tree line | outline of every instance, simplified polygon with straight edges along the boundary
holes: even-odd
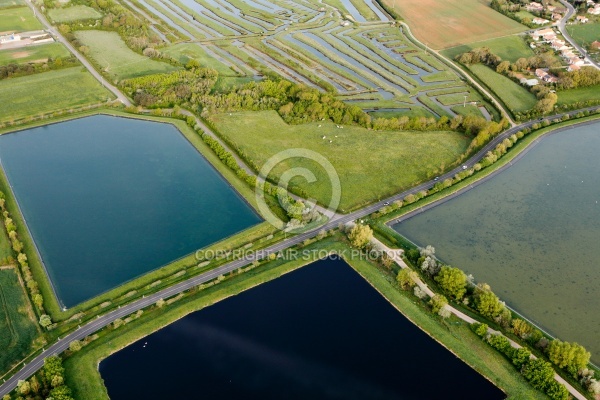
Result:
[[[12,249],[17,255],[17,260],[30,297],[33,303],[41,315],[40,323],[43,327],[47,327],[52,323],[49,316],[45,314],[44,303],[44,298],[40,292],[38,283],[34,278],[28,263],[28,258],[24,251],[24,245],[19,238],[18,230],[15,222],[6,207],[6,197],[4,193],[0,191],[0,207],[5,229],[10,240]]]
[[[17,388],[10,394],[5,395],[2,400],[74,400],[72,396],[72,391],[67,385],[65,378],[65,370],[62,364],[62,359],[55,355],[45,359],[43,367],[35,374],[27,380],[22,380],[18,381]]]
[[[51,70],[55,70],[72,67],[80,65],[78,60],[73,55],[66,57],[48,58],[46,62],[32,62],[19,64],[11,63],[7,65],[0,66],[0,80],[4,79],[30,75]]]

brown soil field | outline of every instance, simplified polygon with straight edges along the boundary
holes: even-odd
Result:
[[[390,8],[394,7],[400,15],[410,27],[415,36],[433,49],[442,49],[517,33],[527,30],[527,27],[516,22],[490,8],[488,0],[418,0],[383,0]]]

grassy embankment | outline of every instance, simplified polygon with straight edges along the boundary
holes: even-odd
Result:
[[[74,6],[50,9],[48,12],[48,14],[52,21],[56,23],[78,21],[76,20],[98,19],[102,17],[101,13],[90,7],[83,5],[74,5]]]
[[[67,379],[74,390],[76,397],[88,400],[106,400],[108,397],[97,368],[99,362],[107,356],[192,312],[196,311],[262,283],[276,278],[303,266],[311,261],[301,260],[285,262],[277,260],[198,292],[188,295],[171,306],[146,312],[140,319],[122,327],[115,331],[109,331],[86,347],[66,360]],[[407,292],[399,291],[393,277],[387,272],[364,260],[347,260],[353,268],[410,320],[508,393],[511,399],[545,399],[546,397],[532,389],[508,361],[473,334],[465,323],[453,319],[448,323],[431,314],[423,303]],[[339,236],[312,244],[306,249],[324,249],[341,252],[348,249],[347,245],[340,241]]]
[[[51,71],[22,77],[0,80],[0,102],[3,106],[3,110],[0,116],[0,123],[36,115],[50,113],[84,105],[102,103],[114,99],[113,95],[99,84],[88,71],[84,70],[79,66],[65,69]]]
[[[60,43],[47,43],[47,44],[25,47],[27,48],[8,49],[0,51],[0,66],[11,64],[18,64],[29,63],[46,62],[48,58],[68,57],[70,54],[66,47]]]
[[[42,25],[34,15],[30,8],[26,6],[19,7],[0,9],[0,32],[5,32],[9,33],[30,31],[43,29]]]
[[[344,126],[338,129],[335,123],[326,121],[296,125],[287,125],[275,111],[260,112],[245,112],[212,116],[212,121],[221,135],[228,141],[235,144],[249,164],[260,167],[272,156],[285,149],[304,148],[318,152],[327,158],[335,168],[340,178],[342,190],[340,209],[346,212],[398,192],[440,172],[442,168],[450,166],[465,152],[470,140],[463,135],[455,132],[378,132],[355,126]],[[292,179],[291,183],[305,190],[309,195],[325,204],[329,204],[331,193],[326,172],[311,161],[294,159],[275,167],[273,177],[278,177],[286,167],[308,167],[317,175],[318,182],[312,184]],[[372,158],[367,154],[378,154]]]
[[[40,338],[40,333],[37,327],[37,322],[16,271],[11,267],[2,266],[0,269],[0,349],[0,377],[9,370],[20,360],[30,353],[36,340]],[[3,236],[2,241],[6,240]]]
[[[132,78],[150,74],[171,72],[180,69],[167,63],[154,60],[137,53],[130,49],[116,32],[101,31],[95,30],[86,30],[84,31],[76,31],[75,36],[85,45],[89,48],[89,56],[100,68],[104,72],[114,80],[117,81],[123,79]]]

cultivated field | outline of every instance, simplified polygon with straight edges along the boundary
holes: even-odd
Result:
[[[17,64],[35,62],[45,62],[49,58],[66,57],[70,54],[66,48],[61,43],[50,43],[46,44],[33,46],[28,46],[24,48],[4,50],[0,50],[0,66],[10,64]]]
[[[32,318],[32,311],[30,307],[24,291],[18,280],[15,270],[11,268],[0,268],[0,350],[0,375],[2,375],[10,369],[15,361],[21,359],[30,353],[34,341],[38,336],[37,324]]]
[[[48,14],[53,22],[69,22],[78,20],[95,19],[101,18],[103,16],[99,12],[92,8],[84,5],[77,5],[69,7],[61,8],[57,8],[49,10]]]
[[[101,68],[106,73],[116,80],[131,78],[150,74],[170,72],[178,68],[164,62],[156,61],[130,50],[116,32],[112,32],[92,30],[86,31],[76,31],[76,37],[90,49],[89,55]]]
[[[46,72],[23,77],[0,80],[0,104],[2,104],[2,113],[0,117],[0,123],[29,116],[52,112],[88,104],[94,104],[114,99],[113,95],[105,89],[86,71],[82,70],[82,66]]]
[[[342,197],[340,209],[346,211],[400,191],[426,178],[431,178],[457,160],[467,147],[469,139],[455,132],[377,132],[354,126],[344,126],[339,128],[331,122],[310,123],[299,125],[288,125],[273,111],[261,112],[248,112],[218,115],[211,118],[221,135],[237,144],[240,150],[250,162],[260,168],[268,158],[285,149],[306,148],[322,154],[333,164],[340,177],[342,188]],[[288,168],[302,166],[312,169],[319,180],[316,184],[308,184],[300,179],[291,181],[305,190],[312,197],[328,205],[331,192],[326,172],[307,159],[293,159],[287,164]],[[274,170],[276,176],[284,170],[284,164]]]
[[[504,103],[512,112],[523,112],[532,109],[536,103],[536,99],[534,95],[525,88],[508,78],[481,64],[476,64],[469,67],[472,73],[490,88]]]
[[[518,35],[514,35],[485,41],[471,43],[447,49],[442,51],[442,54],[453,60],[456,56],[474,49],[485,47],[489,48],[491,52],[499,56],[504,60],[514,62],[521,58],[528,58],[535,55],[535,54],[522,37]]]
[[[397,11],[405,20],[418,39],[426,43],[431,47],[437,49],[442,49],[508,35],[524,31],[529,29],[490,8],[488,0],[423,0],[418,2],[418,7],[413,0],[383,0],[391,8],[394,3]]]
[[[21,32],[42,29],[43,27],[39,21],[35,17],[29,7],[23,5],[23,7],[0,9],[0,32],[6,32],[10,33],[15,32]]]

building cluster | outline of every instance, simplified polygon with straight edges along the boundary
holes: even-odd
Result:
[[[542,14],[546,13],[551,15],[551,19],[554,21],[557,21],[561,19],[566,11],[564,8],[560,8],[552,5],[545,5],[539,2],[529,2],[525,7],[526,11]],[[535,24],[540,25],[544,25],[550,23],[550,20],[540,17],[536,17],[531,21]]]
[[[592,15],[600,15],[600,3],[596,4],[593,0],[587,0],[588,11],[587,12]]]
[[[545,29],[537,30],[530,34],[535,41],[549,44],[554,50],[558,52],[561,56],[569,65],[568,70],[570,71],[579,70],[581,66],[585,64],[585,62],[573,47],[569,45],[563,40],[558,38],[556,32],[551,28],[547,28]]]

